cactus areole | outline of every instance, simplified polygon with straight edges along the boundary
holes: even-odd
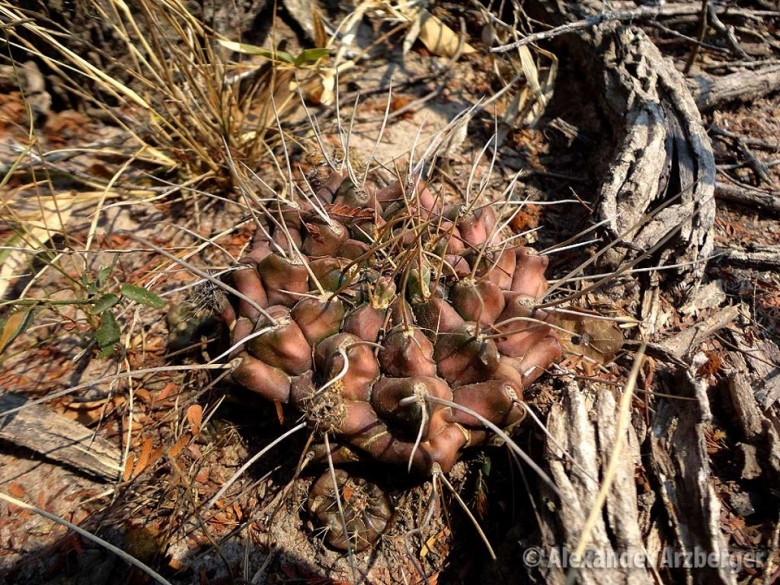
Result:
[[[274,202],[265,212],[251,248],[225,280],[245,296],[229,298],[222,311],[234,345],[232,357],[242,359],[232,375],[235,382],[271,400],[293,405],[318,431],[330,433],[335,455],[348,450],[384,463],[408,466],[419,473],[430,474],[436,463],[447,473],[465,448],[485,443],[491,436],[477,416],[441,403],[452,401],[504,428],[524,418],[523,391],[562,355],[561,344],[544,311],[535,309],[536,298],[546,290],[546,258],[527,247],[518,247],[506,220],[514,207],[485,202],[456,206],[444,204],[421,180],[400,180],[380,189],[369,183],[363,186],[346,172],[330,171],[305,182],[306,196]]]

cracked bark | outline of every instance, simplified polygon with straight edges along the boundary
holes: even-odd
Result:
[[[611,388],[580,387],[573,382],[565,389],[562,402],[552,408],[547,423],[554,440],[547,440],[545,453],[551,476],[563,498],[544,492],[539,506],[541,547],[565,546],[572,552],[577,546],[587,514],[595,503],[604,472],[617,440],[626,441],[616,476],[589,543],[603,554],[642,553],[648,558],[647,566],[632,569],[580,570],[576,575],[581,583],[647,583],[660,580],[660,572],[686,583],[734,583],[727,564],[701,569],[663,567],[668,552],[713,554],[722,559],[729,552],[720,529],[720,503],[709,482],[710,471],[705,439],[710,417],[706,385],[684,361],[701,341],[698,328],[685,340],[675,366],[661,366],[662,372],[675,372],[677,381],[663,392],[685,395],[689,400],[650,399],[655,412],[646,430],[643,421],[633,420],[626,437],[615,437],[618,409]],[[633,263],[654,266],[680,265],[639,281],[644,293],[641,310],[649,332],[653,332],[655,315],[661,315],[661,295],[673,294],[678,302],[693,295],[700,285],[706,261],[713,251],[714,197],[716,170],[710,142],[684,78],[640,29],[614,22],[562,37],[590,82],[605,117],[612,124],[614,141],[606,147],[609,166],[601,181],[597,219],[607,221],[609,238],[620,243],[603,257],[603,268],[617,270]],[[559,25],[574,18],[562,3],[539,2],[535,5],[545,12],[544,21]],[[639,495],[633,472],[642,464],[658,485]],[[547,582],[566,583],[566,569],[549,567],[540,574]],[[562,449],[569,452],[578,466],[562,457]],[[723,320],[730,323],[733,311],[724,311]],[[530,578],[539,578],[540,571],[527,570]],[[581,19],[586,3],[578,4]],[[640,444],[646,457],[640,460]]]

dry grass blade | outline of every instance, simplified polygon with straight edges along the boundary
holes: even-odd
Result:
[[[230,487],[248,468],[265,455],[268,451],[288,437],[294,434],[305,427],[305,422],[300,424],[285,432],[263,449],[257,453],[245,463],[241,467],[231,478],[224,482],[220,489],[207,503],[204,507],[202,513],[206,512],[214,506],[222,496]]]
[[[471,511],[463,500],[460,495],[445,476],[440,471],[437,475],[439,480],[448,488],[455,498],[461,508],[472,523],[486,547],[491,558],[494,562],[497,558],[497,557],[487,537]]]
[[[176,371],[191,371],[199,369],[208,370],[230,370],[236,367],[234,363],[222,364],[186,365],[180,366],[172,365],[156,368],[147,368],[123,372],[70,387],[60,391],[52,392],[42,398],[27,401],[23,405],[5,410],[0,413],[0,417],[11,415],[29,406],[40,404],[74,393],[102,382],[112,382],[116,380],[138,376],[143,376],[149,374]]]

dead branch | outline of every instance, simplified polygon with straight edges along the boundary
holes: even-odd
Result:
[[[579,20],[563,24],[546,31],[530,34],[514,42],[492,48],[490,52],[499,53],[507,52],[528,44],[549,40],[558,36],[597,27],[609,22],[645,22],[665,17],[698,16],[701,11],[699,3],[679,3],[663,4],[659,2],[657,6],[636,8],[603,12],[601,2],[586,1],[566,7],[585,17]],[[734,9],[724,6],[709,4],[707,10],[712,25],[726,36],[732,46],[732,50],[741,57],[749,59],[737,42],[732,30],[720,21],[719,16],[726,14],[748,18],[755,18],[768,15],[766,11],[756,11],[745,9]],[[633,5],[627,2],[617,2],[612,4],[619,7]],[[770,11],[777,16],[780,12]]]
[[[699,109],[706,111],[732,101],[747,101],[756,99],[780,89],[780,66],[772,65],[761,69],[749,71],[743,71],[720,77],[716,77],[705,73],[699,73],[688,78],[687,83]]]
[[[716,182],[715,193],[716,198],[727,201],[732,201],[743,205],[755,207],[776,212],[780,212],[780,199],[774,194],[761,190],[720,182]]]
[[[531,34],[511,43],[491,48],[492,53],[501,53],[510,51],[525,45],[551,39],[564,34],[575,32],[601,25],[607,22],[622,22],[651,17],[657,17],[660,12],[659,8],[642,7],[637,9],[620,12],[607,12],[593,15],[578,21],[564,24],[549,30]]]
[[[87,473],[107,481],[115,481],[121,471],[121,452],[116,445],[98,436],[91,430],[41,405],[26,405],[24,397],[12,394],[0,395],[0,412],[24,406],[9,415],[0,418],[0,438],[14,445],[28,449],[47,458],[67,465],[82,473]]]
[[[704,321],[700,322],[693,326],[687,328],[671,338],[661,344],[679,359],[689,355],[698,348],[703,341],[709,338],[717,332],[732,323],[739,316],[739,307],[735,306],[729,306],[722,309]]]

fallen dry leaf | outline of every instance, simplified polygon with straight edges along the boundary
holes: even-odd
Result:
[[[191,427],[193,436],[196,436],[200,434],[202,419],[203,410],[201,406],[196,404],[189,407],[186,414],[188,421]]]
[[[547,321],[557,327],[556,331],[560,338],[565,352],[581,356],[600,364],[608,363],[614,360],[615,356],[622,346],[624,339],[617,322],[603,318],[599,318],[599,314],[578,310],[565,309],[552,311]]]

